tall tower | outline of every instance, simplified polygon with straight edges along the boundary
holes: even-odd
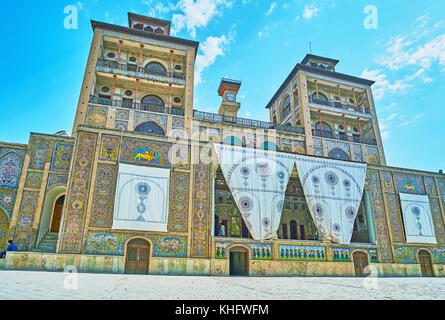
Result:
[[[218,95],[223,98],[220,106],[219,113],[221,115],[233,117],[237,117],[237,114],[240,108],[240,103],[236,101],[237,95],[239,91],[241,85],[240,81],[233,80],[222,78],[218,91]]]
[[[371,87],[375,83],[372,81],[340,73],[335,70],[339,60],[308,54],[301,62],[297,64],[266,106],[270,111],[270,120],[283,126],[300,126],[304,128],[307,154],[328,157],[338,159],[386,165],[386,161],[377,118]]]
[[[74,136],[79,125],[95,126],[94,127],[168,135],[171,129],[172,117],[178,117],[184,124],[185,131],[190,130],[193,114],[194,64],[199,43],[197,42],[170,36],[171,22],[128,13],[129,27],[120,26],[96,21],[91,21],[94,33],[73,128]],[[153,114],[160,115],[155,118]]]

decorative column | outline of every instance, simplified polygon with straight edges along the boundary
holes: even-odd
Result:
[[[119,65],[120,60],[121,50],[123,42],[122,40],[119,40],[119,46],[118,53],[117,62]]]

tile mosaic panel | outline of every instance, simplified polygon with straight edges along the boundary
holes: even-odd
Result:
[[[326,261],[326,247],[297,246],[287,245],[279,245],[279,260],[298,261]]]
[[[377,240],[379,244],[379,255],[381,262],[391,263],[393,261],[391,249],[387,224],[386,219],[386,215],[382,192],[381,189],[379,174],[377,170],[372,170],[368,169],[367,176],[368,174],[368,184],[373,210],[376,233]]]
[[[103,135],[101,145],[100,156],[99,156],[101,160],[107,160],[116,161],[118,157],[119,146],[120,142],[120,137],[108,135]]]
[[[70,144],[60,143],[56,143],[54,149],[53,157],[52,159],[51,166],[51,170],[58,171],[69,171],[70,167],[72,154],[74,146],[74,145]]]
[[[422,249],[422,247],[404,246],[395,246],[394,249],[395,255],[395,259],[396,263],[418,264],[419,262],[417,258],[416,254],[418,250]],[[438,264],[445,264],[445,248],[431,247],[433,248],[427,248],[431,251],[433,263]]]
[[[113,127],[117,130],[124,131],[128,131],[128,121],[123,121],[115,120],[115,127]]]
[[[439,200],[435,198],[430,198],[430,203],[432,218],[433,219],[436,236],[437,241],[439,245],[445,245],[445,230],[443,218],[440,207]]]
[[[169,154],[171,147],[171,143],[158,142],[154,141],[137,139],[129,138],[123,138],[121,156],[120,161],[135,164],[142,164],[151,166],[170,167]]]
[[[30,169],[43,170],[46,162],[50,161],[50,157],[52,156],[53,142],[49,140],[42,139],[38,137],[32,136],[30,143],[30,150],[31,158],[29,166]]]
[[[89,108],[88,106],[86,121],[86,125],[96,127],[105,127],[107,118],[108,110],[109,109],[105,107],[101,107],[91,106]]]
[[[271,245],[267,244],[248,244],[251,249],[251,259],[256,260],[272,260],[272,249]]]
[[[69,197],[67,200],[67,208],[65,212],[65,220],[60,241],[60,253],[80,253],[81,249],[85,219],[88,202],[88,195],[91,184],[91,178],[94,158],[98,137],[96,133],[92,133],[80,132],[78,136],[78,142],[75,156],[70,188]]]
[[[349,157],[351,157],[349,144],[347,143],[339,142],[337,141],[325,140],[325,147],[326,155],[334,149],[340,149],[346,153]]]
[[[209,254],[209,230],[208,232],[210,205],[210,165],[201,163],[194,166],[194,183],[193,181],[194,188],[193,207],[192,228],[191,251],[191,257],[196,258],[206,258]]]
[[[28,172],[26,178],[24,187],[27,188],[40,189],[41,183],[42,185],[43,173],[39,172]]]
[[[15,202],[16,197],[16,193],[14,192],[8,192],[11,190],[2,190],[4,191],[0,191],[0,208],[1,208],[8,214],[9,218],[12,218]]]
[[[88,254],[103,255],[126,255],[123,251],[124,245],[130,238],[138,237],[152,241],[153,246],[153,257],[178,257],[185,258],[187,255],[187,237],[172,237],[156,235],[141,235],[134,233],[93,233],[89,232],[87,237],[86,252]]]
[[[397,192],[404,193],[419,194],[426,195],[425,190],[423,182],[422,176],[400,173],[393,173],[395,187]]]
[[[49,174],[47,185],[47,190],[48,190],[56,186],[65,186],[67,185],[68,177],[67,175],[51,174]]]
[[[0,187],[4,188],[17,189],[22,169],[23,162],[19,155],[16,152],[12,151],[3,155],[0,159]]]
[[[145,122],[151,121],[155,123],[161,127],[164,131],[165,132],[167,132],[167,121],[168,117],[167,116],[159,115],[143,112],[135,112],[134,128],[141,124]]]
[[[128,121],[129,119],[130,111],[125,109],[116,109],[116,114],[115,119],[117,120]]]
[[[433,177],[425,176],[424,175],[424,179],[425,187],[427,195],[432,196],[437,196],[437,193]]]
[[[387,171],[381,171],[382,180],[382,184],[384,192],[394,192],[394,186],[392,178],[392,173]]]
[[[117,176],[117,166],[114,165],[98,163],[97,170],[93,202],[91,213],[89,227],[106,228],[111,228],[113,216],[114,198]]]
[[[172,128],[177,129],[183,129],[184,127],[184,118],[180,117],[172,117]]]
[[[351,261],[351,257],[352,251],[350,248],[332,248],[332,258],[334,262],[349,262]]]
[[[14,236],[14,242],[17,246],[19,251],[26,251],[30,249],[31,234],[34,218],[39,196],[39,191],[26,191],[26,189],[23,193],[17,220],[16,228]]]
[[[172,149],[172,155],[173,163],[175,168],[186,169],[190,169],[190,146],[187,145],[175,144]]]
[[[189,196],[190,174],[188,173],[174,171],[172,173],[171,182],[170,199],[169,204],[170,208],[169,213],[168,230],[171,232],[187,232],[188,224]]]
[[[400,211],[398,206],[398,202],[396,194],[385,194],[387,212],[390,222],[392,237],[393,242],[401,243],[405,242],[405,238],[403,230],[403,225]]]

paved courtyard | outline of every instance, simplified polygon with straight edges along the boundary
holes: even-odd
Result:
[[[445,299],[445,278],[317,278],[313,277],[299,278],[243,277],[202,277],[180,276],[156,276],[96,274],[72,274],[22,271],[0,271],[0,299],[54,299],[58,300],[75,299],[94,299],[105,300],[114,299],[123,300],[128,299],[185,300],[217,300],[221,299],[230,300],[291,300],[314,299],[324,300],[347,299],[427,299]]]

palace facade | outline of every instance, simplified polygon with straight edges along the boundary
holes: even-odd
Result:
[[[236,99],[242,82],[223,78],[217,92],[221,99],[219,114],[212,114],[193,109],[194,65],[199,43],[170,36],[170,22],[129,13],[129,27],[91,21],[94,33],[71,136],[64,132],[52,134],[31,133],[28,145],[0,142],[0,246],[3,251],[9,239],[13,239],[19,249],[0,261],[0,269],[63,271],[71,265],[81,272],[135,273],[183,275],[334,276],[360,276],[372,271],[381,276],[445,276],[445,178],[443,174],[387,166],[372,93],[372,81],[336,72],[338,60],[308,54],[290,73],[266,106],[270,113],[270,122],[241,118],[237,115],[241,106]],[[348,198],[347,219],[343,217],[331,228],[330,223],[343,205],[340,196]],[[269,172],[268,160],[272,155],[284,169]],[[325,170],[320,177],[312,175],[317,170]],[[239,175],[236,163],[244,163]]]

